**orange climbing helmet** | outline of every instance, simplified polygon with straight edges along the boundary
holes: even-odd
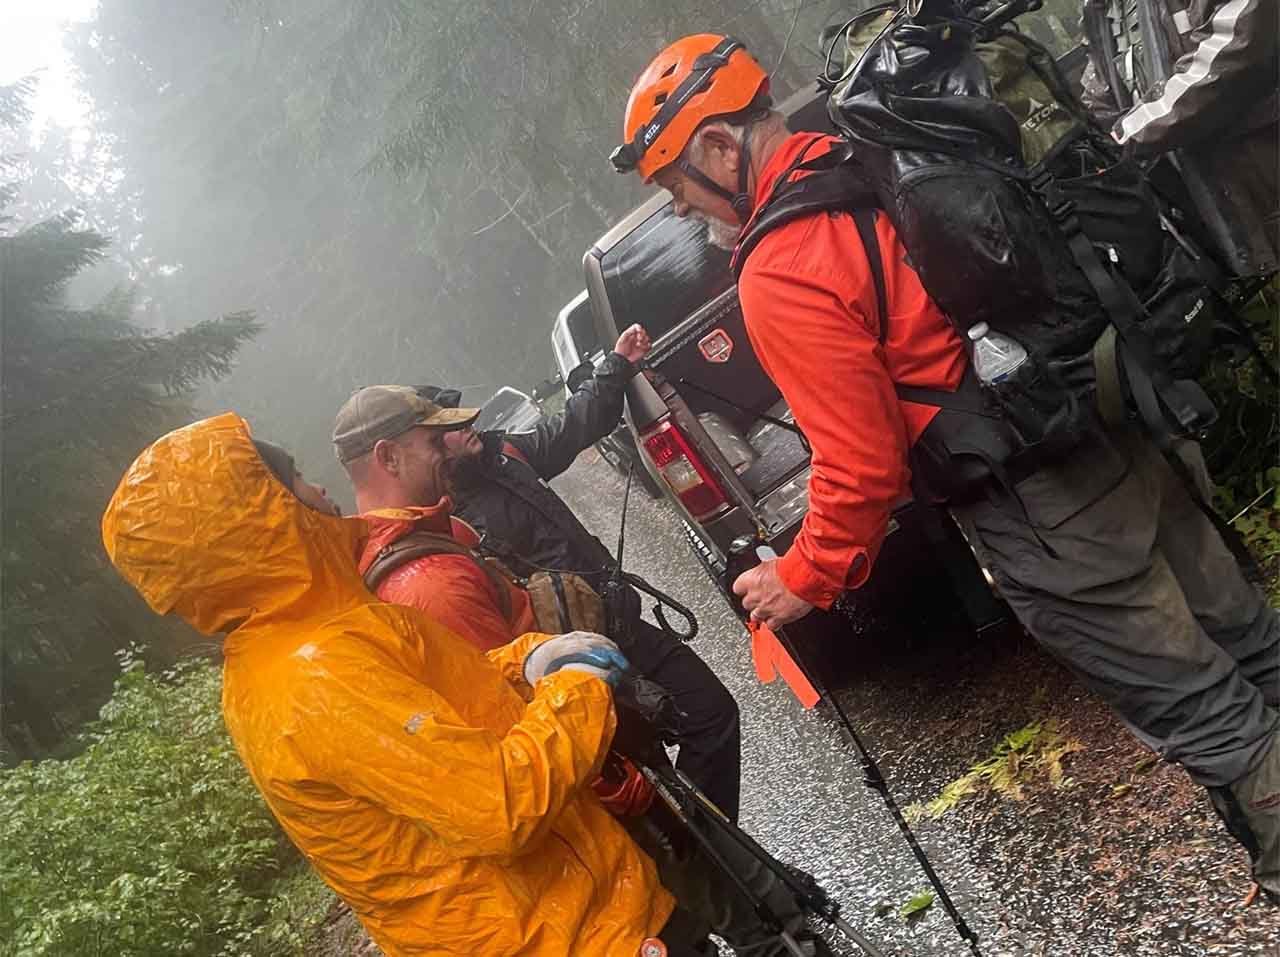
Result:
[[[676,41],[655,57],[636,82],[628,100],[624,122],[624,143],[609,157],[618,173],[638,172],[648,183],[659,170],[677,160],[699,125],[709,118],[733,114],[746,109],[769,90],[769,76],[738,39],[714,34],[696,34]]]

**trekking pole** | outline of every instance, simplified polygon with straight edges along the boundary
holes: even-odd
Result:
[[[884,957],[883,952],[840,916],[841,906],[808,874],[804,879],[789,869],[743,829],[729,820],[683,771],[671,768],[666,775],[674,775],[683,790],[722,831],[765,866],[790,889],[804,908],[837,929],[871,957]],[[663,772],[653,772],[661,776]]]
[[[876,761],[862,740],[844,709],[812,668],[807,665],[784,628],[774,631],[778,639],[822,700],[826,702],[835,714],[837,722],[854,746],[860,760],[864,784],[879,794],[961,938],[966,942],[975,957],[981,957],[978,938],[952,900],[943,883],[904,817]],[[767,545],[753,548],[758,542],[740,539],[731,548],[731,558],[741,559],[751,552],[761,559],[778,557]],[[729,575],[725,592],[731,594],[734,575]],[[738,574],[747,569],[745,565],[738,564]]]
[[[885,953],[839,916],[840,905],[834,901],[810,878],[812,886],[808,886],[743,830],[728,820],[716,806],[685,774],[658,762],[640,764],[640,770],[664,802],[710,859],[739,889],[765,925],[778,933],[778,938],[795,957],[807,957],[806,951],[785,927],[764,898],[749,885],[739,871],[724,855],[695,819],[695,813],[711,822],[768,870],[789,889],[804,913],[814,915],[837,929],[870,957],[885,957]]]
[[[974,956],[981,957],[978,938],[957,908],[924,850],[906,821],[877,763],[860,738],[843,708],[825,686],[800,659],[793,643],[782,633],[779,638],[823,699],[827,701],[836,715],[838,721],[858,751],[862,765],[864,785],[879,793],[917,861],[933,888],[961,938],[965,940]]]

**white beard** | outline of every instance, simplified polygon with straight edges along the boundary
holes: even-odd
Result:
[[[707,226],[707,235],[709,243],[718,248],[732,252],[735,248],[742,231],[741,225],[728,223],[717,218],[699,215],[696,217]]]

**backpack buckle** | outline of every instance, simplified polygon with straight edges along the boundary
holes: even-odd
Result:
[[[1076,211],[1076,205],[1074,201],[1067,200],[1050,207],[1050,214],[1063,231],[1070,235],[1080,231],[1080,227]]]
[[[1052,174],[1042,168],[1030,178],[1030,183],[1033,189],[1039,193],[1044,193],[1047,188],[1054,178]]]

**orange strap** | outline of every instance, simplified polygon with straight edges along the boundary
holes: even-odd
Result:
[[[747,622],[752,641],[752,656],[757,677],[761,683],[770,684],[780,675],[805,709],[812,709],[821,698],[797,663],[788,653],[772,630],[762,623],[752,619]]]

